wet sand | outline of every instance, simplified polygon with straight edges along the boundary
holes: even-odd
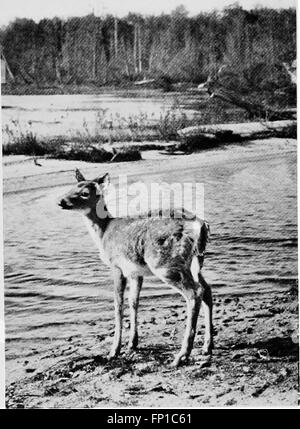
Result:
[[[228,212],[228,219],[238,219],[234,240],[223,243],[228,234],[224,228],[221,208],[225,199],[230,206],[237,196],[228,192],[224,184],[229,183],[228,188],[244,189],[245,198],[252,197],[249,207],[261,209],[268,194],[257,195],[263,175],[267,178],[266,187],[273,183],[272,171],[290,174],[294,167],[295,141],[274,139],[225,150],[184,156],[168,156],[147,152],[142,162],[100,165],[68,161],[40,160],[43,167],[36,167],[31,160],[20,157],[4,157],[4,209],[10,213],[16,198],[31,220],[36,223],[36,243],[29,241],[33,238],[24,230],[23,242],[17,243],[10,217],[5,217],[5,263],[13,268],[6,267],[6,356],[6,399],[8,408],[147,407],[296,406],[298,385],[298,299],[295,281],[294,263],[288,264],[295,255],[294,230],[294,196],[290,196],[290,218],[286,218],[286,207],[273,207],[273,216],[269,219],[261,210],[259,230],[253,229],[261,241],[254,242],[250,232],[243,233],[245,222],[243,211]],[[185,304],[178,295],[155,295],[157,288],[151,288],[146,284],[146,295],[141,297],[139,323],[140,344],[137,352],[131,355],[126,352],[129,323],[127,309],[125,313],[124,347],[119,358],[109,363],[107,357],[113,336],[112,297],[104,288],[97,297],[94,284],[83,284],[81,290],[78,280],[84,276],[81,266],[70,280],[70,274],[79,262],[85,258],[92,263],[87,269],[98,283],[100,274],[104,285],[108,284],[108,274],[94,268],[99,265],[97,253],[91,243],[88,252],[81,248],[69,259],[66,238],[75,231],[57,223],[65,221],[48,208],[50,199],[42,199],[38,195],[48,192],[58,195],[73,182],[73,172],[75,165],[91,176],[105,170],[113,175],[126,173],[133,179],[156,177],[166,180],[169,174],[184,178],[187,164],[190,171],[199,171],[207,182],[208,189],[220,189],[220,196],[208,191],[210,220],[221,233],[214,236],[209,246],[210,255],[204,265],[204,274],[212,286],[214,295],[215,349],[211,360],[201,355],[204,325],[200,314],[194,351],[188,364],[177,369],[171,369],[169,363],[179,350],[185,325]],[[27,259],[35,249],[27,245],[39,246],[42,239],[44,244],[37,249],[44,252],[52,246],[58,259],[53,260],[54,269],[67,260],[62,276],[70,282],[60,293],[60,273],[55,277],[56,270],[49,271],[50,255],[45,253],[39,266],[48,271],[48,278],[44,279],[42,272],[36,273],[31,260],[18,261],[18,252],[28,251]],[[268,274],[266,262],[262,260],[263,273],[260,265],[265,249],[271,268],[279,253],[281,264],[277,272]],[[53,217],[49,236],[45,239],[40,218],[49,212]],[[283,241],[273,227],[277,225],[280,233],[282,220],[288,223]],[[243,256],[244,251],[246,255],[230,270],[231,257]],[[65,304],[58,300],[61,293],[70,294]],[[243,194],[239,192],[238,197],[242,205],[236,209],[244,210]],[[35,315],[40,307],[48,307],[48,312]],[[256,214],[251,212],[253,228],[257,226]],[[60,311],[69,310],[65,324]],[[225,260],[222,254],[222,247],[231,254]],[[227,271],[232,284],[224,286]],[[25,325],[35,320],[41,325],[34,327]],[[53,246],[61,234],[58,250]],[[248,188],[249,176],[251,180],[252,196]],[[268,161],[269,174],[264,166],[264,160]],[[216,206],[211,204],[219,198],[221,203]],[[79,234],[77,246],[84,239]],[[293,175],[286,183],[289,188]],[[30,213],[31,207],[35,212],[33,218]],[[61,249],[62,244],[66,246],[65,253]],[[56,294],[52,304],[51,293]],[[286,257],[283,262],[282,248]]]
[[[178,350],[184,326],[185,310],[180,302],[159,314],[154,307],[147,313],[140,314],[140,347],[136,353],[130,354],[124,349],[119,358],[112,362],[106,361],[113,332],[113,328],[105,335],[83,337],[74,340],[70,337],[67,343],[44,354],[19,362],[27,375],[7,386],[7,408],[36,408],[154,407],[237,407],[283,407],[296,406],[298,382],[297,296],[292,289],[289,293],[263,294],[244,297],[218,298],[214,300],[215,340],[215,349],[211,359],[201,355],[201,347],[204,328],[200,315],[198,326],[198,335],[192,356],[188,364],[177,369],[171,369],[169,364],[173,356]],[[125,327],[130,323],[126,318]]]

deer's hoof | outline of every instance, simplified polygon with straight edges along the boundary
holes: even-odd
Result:
[[[128,350],[129,352],[133,352],[137,350],[138,345],[137,341],[135,342],[130,342],[128,345]]]
[[[177,368],[182,364],[186,363],[188,359],[188,356],[186,355],[177,355],[173,361],[170,366],[173,368]]]
[[[138,342],[137,338],[135,338],[131,341],[129,341],[128,346],[128,352],[130,352],[131,353],[136,351],[138,346]]]
[[[212,355],[213,345],[214,344],[210,343],[208,344],[204,344],[202,351],[203,355]]]
[[[116,359],[118,356],[120,351],[118,350],[112,350],[109,355],[108,358],[109,361]]]
[[[128,345],[128,350],[131,351],[135,351],[137,349],[138,343],[138,335],[136,332],[135,335],[131,338],[130,339]]]

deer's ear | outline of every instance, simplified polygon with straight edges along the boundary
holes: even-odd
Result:
[[[110,178],[109,173],[107,173],[103,176],[97,177],[94,181],[99,185],[103,188],[101,189],[106,189],[110,183]]]
[[[85,181],[85,179],[83,175],[77,167],[75,170],[75,176],[77,181],[80,182]]]
[[[110,178],[108,173],[107,172],[104,176],[100,176],[93,180],[96,184],[96,194],[98,195],[102,195],[107,189],[110,183]]]

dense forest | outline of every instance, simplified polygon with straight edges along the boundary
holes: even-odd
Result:
[[[236,4],[220,12],[204,13],[191,17],[182,5],[170,13],[157,16],[145,16],[130,14],[122,19],[111,16],[99,17],[92,14],[84,17],[76,17],[64,20],[58,18],[44,19],[37,23],[27,19],[18,19],[0,30],[0,39],[3,51],[15,79],[15,84],[25,84],[46,85],[89,84],[104,85],[128,82],[144,77],[164,77],[173,82],[203,82],[209,74],[215,71],[224,64],[230,65],[243,79],[245,84],[250,88],[266,87],[271,84],[279,87],[283,74],[276,71],[282,68],[283,62],[290,64],[296,57],[296,9],[284,9],[278,10],[259,8],[247,11]]]

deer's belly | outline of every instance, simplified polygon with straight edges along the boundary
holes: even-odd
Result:
[[[143,265],[143,266],[126,259],[121,259],[118,261],[118,265],[122,272],[125,277],[148,276],[153,274],[152,273],[148,267],[149,266]]]

